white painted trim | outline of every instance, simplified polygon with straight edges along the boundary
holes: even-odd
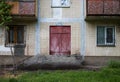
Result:
[[[84,19],[80,18],[64,18],[60,19],[56,18],[42,18],[41,17],[40,22],[80,22]]]
[[[104,31],[105,35],[104,37],[105,41],[104,44],[101,45],[116,45],[115,38],[116,40],[116,26],[114,25],[104,25],[100,24],[102,25],[97,25],[96,28],[96,36],[97,34],[97,27],[99,26],[103,26],[104,27]],[[106,31],[107,33],[107,28],[113,28],[113,43],[107,43],[106,39],[107,41],[107,35]],[[96,45],[98,45],[97,42],[97,35],[96,38]]]

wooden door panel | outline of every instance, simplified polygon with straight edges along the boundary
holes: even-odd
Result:
[[[62,33],[69,33],[70,35],[71,29],[70,31],[70,27],[65,26],[67,27],[62,27]]]
[[[50,54],[55,55],[55,54],[59,54],[60,50],[60,45],[61,47],[60,41],[61,40],[59,40],[61,36],[59,35],[61,34],[51,34],[50,37]]]
[[[61,39],[62,37],[61,42],[61,49],[60,47],[61,51],[59,52],[63,52],[61,53],[68,55],[66,54],[70,54],[71,50],[70,51],[71,48],[70,43],[71,45],[70,40],[70,34],[68,33],[64,34],[61,34]]]
[[[68,27],[64,26],[58,26],[60,27],[56,26],[52,26],[51,28],[50,26],[50,54],[53,55],[58,55],[56,54],[61,55],[67,55],[71,53],[71,36],[70,38],[71,34],[70,36],[71,32],[70,27],[66,26]]]
[[[52,34],[55,33],[62,33],[62,28],[60,27],[52,26],[50,30],[50,31]]]

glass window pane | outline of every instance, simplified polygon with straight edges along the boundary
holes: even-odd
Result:
[[[17,25],[19,26],[10,26],[7,32],[8,34],[8,42],[11,43],[15,43],[19,44],[20,43],[24,43],[24,27],[22,26]],[[6,36],[6,38],[7,38],[7,37]]]
[[[19,28],[17,31],[17,43],[23,43],[24,38],[23,35],[24,35],[23,28]]]
[[[106,43],[113,43],[113,39],[114,41],[113,36],[114,32],[113,34],[113,28],[107,28],[106,31]]]
[[[98,27],[97,28],[97,44],[100,45],[104,45],[105,43],[105,28],[100,26]]]
[[[14,43],[14,33],[13,28],[10,28],[9,33],[9,43]]]
[[[64,7],[70,7],[70,0],[61,0],[61,6]]]

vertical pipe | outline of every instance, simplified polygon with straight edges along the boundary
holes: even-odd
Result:
[[[35,33],[35,55],[40,54],[40,0],[36,0],[37,2],[37,17],[38,19],[36,24]]]
[[[84,61],[85,51],[85,31],[86,33],[85,29],[86,30],[84,18],[85,18],[85,12],[84,14],[85,8],[84,3],[85,5],[84,0],[82,0],[82,15],[81,26],[81,31],[80,29],[81,35],[81,50],[80,51],[83,59]],[[81,0],[80,0],[80,1],[81,1]]]

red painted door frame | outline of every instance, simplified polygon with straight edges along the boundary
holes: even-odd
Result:
[[[50,26],[50,55],[70,55],[71,53],[71,30],[70,26]]]

